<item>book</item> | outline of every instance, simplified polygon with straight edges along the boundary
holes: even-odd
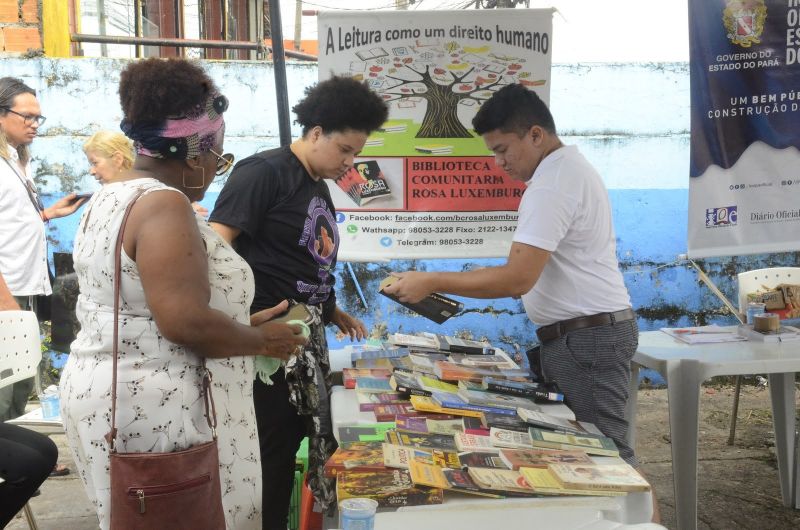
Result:
[[[435,339],[435,336],[418,335],[414,335],[399,333],[394,333],[389,336],[388,343],[395,345],[409,347],[420,347],[435,350],[438,348],[438,343]]]
[[[346,193],[358,206],[362,206],[368,202],[380,197],[391,195],[391,191],[385,177],[379,166],[377,161],[373,160],[356,162],[350,169],[335,179],[336,185]]]
[[[406,132],[407,128],[407,124],[402,122],[391,121],[387,121],[378,128],[378,131],[383,132],[393,133]]]
[[[529,372],[523,369],[503,370],[493,367],[469,367],[446,361],[438,361],[434,363],[434,373],[440,380],[451,381],[467,380],[481,382],[484,376],[488,376],[525,379],[529,376]]]
[[[800,329],[793,326],[780,326],[778,330],[774,331],[769,331],[763,332],[754,330],[752,325],[748,324],[738,326],[738,333],[749,341],[760,342],[765,342],[776,343],[786,341],[792,341],[800,339]]]
[[[481,387],[488,391],[509,395],[524,397],[532,399],[536,402],[548,401],[557,402],[563,402],[564,397],[555,384],[542,384],[535,382],[515,381],[490,377],[484,377],[481,383]]]
[[[389,383],[388,378],[366,377],[357,377],[355,383],[355,389],[360,392],[365,393],[394,393]]]
[[[493,355],[496,350],[487,343],[439,334],[435,335],[438,344],[438,349],[448,352],[477,355]],[[518,368],[515,365],[510,368]],[[508,362],[508,359],[503,360]]]
[[[551,449],[518,449],[504,448],[499,451],[498,456],[506,467],[517,470],[522,467],[541,467],[545,468],[552,463],[557,463],[594,464],[594,462],[585,452],[576,450],[572,451],[566,451]]]
[[[389,378],[391,374],[391,370],[383,368],[370,369],[344,368],[342,369],[343,379],[343,386],[348,389],[354,389],[357,377]]]
[[[359,369],[375,369],[379,368],[388,369],[392,369],[393,365],[390,358],[360,358],[358,359],[354,359],[352,362],[353,367]]]
[[[482,424],[480,418],[475,418],[466,416],[461,418],[462,422],[462,431],[467,434],[475,435],[480,436],[489,436],[489,429]]]
[[[396,370],[389,379],[389,383],[393,390],[399,394],[406,396],[415,395],[426,396],[430,396],[432,392],[421,387],[416,377],[410,374]]]
[[[378,292],[397,303],[438,324],[443,323],[463,310],[463,303],[438,293],[432,293],[418,302],[413,303],[400,301],[394,294],[385,293],[384,289],[400,278],[389,276],[380,282],[379,288]]]
[[[585,490],[619,491],[626,492],[649,491],[651,486],[630,464],[577,464],[555,463],[549,465],[549,469],[553,475],[565,488]]]
[[[460,417],[449,415],[437,414],[415,411],[412,415],[396,415],[395,420],[398,430],[427,433],[431,433],[452,435],[463,430]]]
[[[458,454],[458,459],[462,468],[478,467],[502,469],[510,469],[500,457],[497,452],[475,451],[466,451]]]
[[[468,469],[469,475],[480,488],[496,491],[515,492],[529,494],[534,494],[534,490],[530,486],[520,472],[508,469],[493,469],[487,468],[473,467]]]
[[[499,354],[482,354],[480,355],[464,353],[449,353],[448,360],[457,364],[480,367],[485,366],[493,366],[499,369],[516,369],[520,367],[505,355]]]
[[[480,419],[483,426],[487,429],[495,427],[519,431],[523,432],[527,432],[530,426],[516,415],[496,414],[489,412],[485,412],[481,414]]]
[[[458,433],[454,435],[454,440],[456,448],[461,452],[470,451],[492,452],[497,453],[499,452],[499,448],[493,445],[489,436],[482,436],[463,433]]]
[[[408,469],[411,461],[416,459],[428,463],[444,467],[459,467],[460,463],[457,453],[452,451],[437,449],[430,449],[392,444],[384,442],[382,447],[383,453],[383,462],[386,467]]]
[[[324,468],[324,474],[331,478],[335,478],[338,472],[347,470],[362,471],[366,471],[385,470],[386,468],[383,462],[383,443],[379,441],[372,441],[370,442],[356,442],[342,443],[325,463]]]
[[[532,448],[532,443],[531,436],[529,433],[494,427],[492,427],[488,438],[491,445],[496,448]]]
[[[482,492],[478,486],[470,479],[468,474],[461,470],[448,469],[418,461],[411,461],[409,472],[413,482],[417,485],[434,487],[466,493],[499,498],[497,495]]]
[[[480,412],[490,412],[498,414],[503,414],[516,416],[516,409],[507,407],[473,404],[468,403],[456,394],[440,392],[432,392],[431,399],[444,409],[461,410],[468,410]]]
[[[392,470],[367,472],[344,471],[338,474],[336,488],[338,502],[350,498],[370,498],[377,501],[379,507],[395,507],[434,504],[441,504],[443,500],[443,493],[441,488],[434,488],[415,486],[408,471],[403,469],[390,469]]]
[[[364,412],[372,411],[377,405],[397,403],[410,403],[404,396],[393,392],[381,393],[376,393],[360,392],[356,391],[356,397],[359,404],[359,411]]]
[[[532,410],[525,408],[519,408],[517,411],[519,417],[527,423],[539,427],[551,430],[575,434],[587,434],[602,435],[602,433],[594,424],[558,417],[539,411]]]
[[[386,359],[386,361],[383,366],[375,366],[379,368],[392,368],[392,363],[388,359],[406,356],[410,353],[407,348],[402,345],[390,343],[383,343],[379,345],[370,344],[366,345],[356,345],[351,347],[351,362],[355,363],[356,360],[371,359]]]
[[[396,417],[401,414],[408,416],[409,414],[417,414],[410,403],[399,403],[379,404],[374,407],[372,411],[375,416],[375,422],[396,422]]]
[[[517,410],[518,409],[526,409],[534,411],[540,411],[540,407],[535,404],[534,401],[528,398],[503,394],[480,390],[470,390],[459,387],[457,395],[466,402],[475,405],[486,405],[486,406]]]
[[[449,435],[430,433],[422,433],[407,431],[390,430],[385,432],[384,440],[386,443],[404,446],[410,446],[431,449],[439,449],[455,451],[456,447],[453,435]]]
[[[467,416],[480,417],[481,412],[476,410],[444,408],[434,401],[432,397],[411,395],[410,400],[412,404],[417,411],[456,415],[461,416]]]
[[[531,443],[533,447],[571,450],[582,450],[589,454],[604,456],[619,456],[619,452],[614,443],[610,438],[603,436],[591,435],[587,434],[583,435],[576,435],[551,431],[534,427],[530,427],[529,432],[531,439]]]
[[[456,394],[459,390],[458,386],[429,376],[421,375],[416,378],[420,386],[425,390],[432,392],[442,392],[452,394]]]
[[[413,147],[417,151],[428,154],[448,154],[452,153],[453,147],[452,145],[440,144],[429,144],[425,145],[418,145]]]
[[[375,47],[368,50],[361,50],[356,52],[356,56],[363,61],[367,61],[372,59],[376,59],[388,56],[388,52],[382,47]]]
[[[537,494],[550,495],[590,495],[599,496],[622,496],[627,494],[625,492],[586,490],[567,489],[556,479],[548,468],[529,468],[523,467],[518,470],[525,479],[528,484]]]
[[[357,425],[345,426],[339,427],[338,434],[339,441],[343,444],[349,442],[383,441],[385,437],[384,433],[389,430],[394,429],[395,424],[390,421],[385,423],[381,423]]]

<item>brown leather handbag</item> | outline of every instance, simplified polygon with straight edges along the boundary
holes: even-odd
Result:
[[[170,530],[225,529],[225,523],[221,495],[216,430],[216,414],[211,393],[211,375],[203,363],[203,390],[206,418],[213,434],[213,440],[184,450],[166,453],[119,453],[116,447],[116,421],[118,340],[122,242],[125,225],[133,205],[144,191],[140,191],[129,204],[123,217],[116,243],[115,254],[114,289],[113,371],[112,388],[111,431],[105,436],[110,446],[110,525],[112,530]]]

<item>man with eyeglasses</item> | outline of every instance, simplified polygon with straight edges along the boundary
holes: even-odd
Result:
[[[16,78],[4,77],[0,79],[0,271],[21,309],[37,311],[36,297],[51,295],[51,289],[45,233],[45,222],[74,213],[88,199],[69,194],[48,207],[44,206],[35,187],[31,167],[29,146],[37,136],[39,127],[45,122],[35,91]],[[22,415],[34,383],[31,379],[0,389],[0,422]]]

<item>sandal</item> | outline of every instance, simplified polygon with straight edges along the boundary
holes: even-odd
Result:
[[[51,477],[64,476],[70,474],[70,469],[66,466],[61,464],[57,464],[51,472],[49,476]]]

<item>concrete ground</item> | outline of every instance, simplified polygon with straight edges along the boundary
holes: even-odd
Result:
[[[762,387],[744,386],[741,397],[737,433],[734,446],[727,446],[728,430],[734,387],[728,386],[707,386],[702,389],[700,419],[698,528],[702,530],[759,529],[779,530],[800,528],[800,511],[782,507],[777,474],[768,390]],[[637,450],[643,469],[654,486],[662,514],[662,524],[673,530],[675,525],[666,389],[644,389],[639,392]],[[58,444],[60,453],[59,461],[71,467],[72,474],[48,479],[41,488],[41,496],[31,499],[31,506],[41,530],[88,530],[97,528],[96,517],[72,463],[63,433],[53,433],[52,438]],[[28,528],[23,516],[19,515],[7,528],[13,530],[24,530]]]

